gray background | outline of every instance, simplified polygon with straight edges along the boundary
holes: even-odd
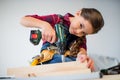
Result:
[[[120,35],[119,37],[120,31],[120,14],[119,4],[120,6],[120,0],[0,0],[0,75],[6,75],[6,72],[7,68],[14,67],[29,66],[29,62],[33,56],[39,54],[41,44],[37,46],[33,46],[29,41],[30,32],[31,28],[26,28],[21,25],[20,24],[20,20],[24,15],[31,14],[36,14],[43,15],[57,13],[65,15],[67,12],[71,12],[73,14],[78,10],[84,7],[90,7],[98,9],[103,15],[105,22],[104,28],[97,34],[87,36],[88,54],[96,54],[106,56],[114,57],[120,60],[119,58],[120,56]]]

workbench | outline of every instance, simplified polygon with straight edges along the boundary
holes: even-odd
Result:
[[[62,76],[64,77],[55,76],[54,78],[52,77],[38,77],[24,78],[7,78],[9,79],[5,78],[7,79],[1,79],[4,80],[120,80],[120,75],[105,75],[101,78],[93,79],[80,79],[79,75],[75,76],[77,75],[74,74],[70,77]]]
[[[8,76],[14,76],[12,77],[8,77],[9,80],[11,78],[13,80],[120,80],[120,75],[106,75],[101,78],[99,77],[101,77],[100,72],[91,72],[91,70],[87,68],[87,63],[81,63],[77,61],[73,61],[71,62],[67,62],[61,63],[51,64],[36,66],[21,67],[13,68],[8,68],[7,73]],[[5,80],[7,80],[6,78]]]

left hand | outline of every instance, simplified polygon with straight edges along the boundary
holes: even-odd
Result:
[[[85,62],[87,59],[87,64],[88,62],[87,67],[91,69],[91,71],[94,71],[95,70],[94,66],[94,62],[91,58],[84,54],[78,54],[76,60],[81,62]]]

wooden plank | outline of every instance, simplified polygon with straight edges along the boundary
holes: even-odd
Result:
[[[35,77],[38,76],[36,77],[41,76],[46,76],[61,75],[69,74],[78,73],[90,73],[91,72],[90,69],[87,68],[87,63],[81,63],[77,61],[73,61],[71,62],[58,63],[52,64],[48,64],[36,66],[22,67],[12,68],[8,68],[7,71],[7,75],[14,75],[16,77]]]

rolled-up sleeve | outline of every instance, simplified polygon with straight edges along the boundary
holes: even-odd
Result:
[[[60,19],[58,15],[57,14],[47,15],[40,16],[36,14],[32,15],[26,15],[26,17],[34,17],[34,18],[42,20],[47,22],[51,24],[51,25],[53,28],[55,24],[60,22]]]

